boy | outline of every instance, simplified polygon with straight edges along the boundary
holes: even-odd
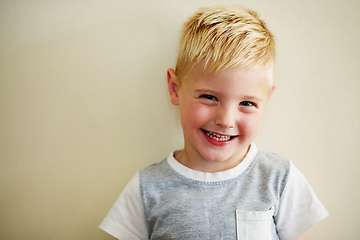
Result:
[[[176,70],[168,69],[167,76],[171,103],[179,107],[184,139],[184,149],[174,152],[162,162],[152,165],[137,173],[124,190],[100,226],[104,230],[119,239],[243,239],[259,240],[278,239],[284,240],[297,238],[329,214],[317,198],[306,180],[291,162],[275,154],[258,150],[252,142],[257,133],[260,120],[266,104],[274,90],[272,79],[275,55],[274,37],[254,12],[238,7],[211,7],[199,11],[184,25]]]

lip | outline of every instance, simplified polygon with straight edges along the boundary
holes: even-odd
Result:
[[[232,142],[237,136],[238,135],[230,135],[222,134],[205,130],[206,129],[201,129],[206,140],[212,144],[212,145],[219,146],[224,146]]]

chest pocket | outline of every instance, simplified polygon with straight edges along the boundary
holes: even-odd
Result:
[[[274,209],[271,209],[267,211],[246,211],[236,210],[237,234],[237,240],[272,240],[273,219]]]

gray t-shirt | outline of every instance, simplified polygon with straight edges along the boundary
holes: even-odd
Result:
[[[243,161],[233,169],[217,173],[203,173],[185,167],[175,160],[172,155],[163,161],[148,167],[138,173],[129,184],[112,208],[100,227],[112,235],[120,239],[252,239],[256,240],[281,239],[293,239],[300,235],[328,215],[327,211],[316,197],[303,175],[295,168],[291,162],[275,154],[257,150],[256,146],[252,145],[249,152]]]

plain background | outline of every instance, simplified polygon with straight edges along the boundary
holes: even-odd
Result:
[[[360,186],[359,170],[360,144],[360,20],[360,0],[331,1],[315,0],[294,1],[284,0],[220,1],[200,0],[97,0],[27,0],[0,0],[0,240],[32,239],[37,240],[113,239],[97,227],[130,178],[140,169],[167,156],[171,151],[182,147],[182,136],[176,107],[172,106],[167,95],[166,69],[175,65],[181,25],[198,7],[223,3],[239,3],[257,11],[277,38],[277,61],[275,79],[277,89],[266,111],[260,133],[256,140],[258,147],[278,153],[292,160],[307,178],[331,215],[308,233],[308,239],[346,240],[360,238],[359,218]]]

